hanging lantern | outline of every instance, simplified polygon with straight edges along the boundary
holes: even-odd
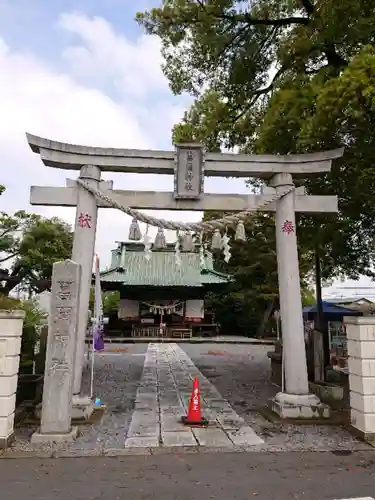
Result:
[[[214,233],[212,237],[211,248],[213,250],[221,250],[222,248],[222,241],[221,234],[219,229],[215,229]]]
[[[165,236],[163,228],[158,228],[157,235],[156,235],[153,248],[156,249],[161,249],[166,248],[167,245]]]
[[[182,250],[185,252],[192,252],[194,249],[193,239],[191,234],[190,232],[186,232],[183,237],[182,242]]]
[[[235,236],[235,240],[238,241],[246,241],[246,233],[243,221],[239,221],[236,228]]]
[[[133,218],[129,230],[129,234],[128,239],[132,241],[140,241],[142,238],[142,236],[137,219],[135,218]]]

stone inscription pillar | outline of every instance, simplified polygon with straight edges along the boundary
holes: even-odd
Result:
[[[81,390],[82,374],[84,362],[85,339],[87,326],[89,299],[90,295],[96,234],[98,209],[96,200],[94,196],[82,187],[77,185],[78,193],[77,206],[72,255],[72,260],[81,265],[81,282],[79,292],[79,303],[76,346],[76,354],[73,389],[74,403],[80,404],[79,397]],[[99,185],[101,172],[99,168],[95,166],[82,166],[80,173],[80,177],[95,187]],[[79,418],[79,414],[74,416]]]
[[[23,320],[25,315],[24,311],[0,311],[0,449],[5,448],[12,442],[14,435],[14,423],[16,396],[18,377]]]
[[[344,321],[346,325],[349,375],[350,399],[351,413],[351,423],[361,437],[373,440],[375,437],[375,317],[372,316],[368,317],[345,317]]]
[[[316,409],[312,410],[312,406],[316,407],[320,402],[316,396],[309,393],[306,353],[305,348],[300,281],[294,202],[295,194],[293,190],[276,202],[276,242],[280,305],[283,347],[285,382],[285,392],[277,394],[274,403],[273,409],[283,417],[290,418],[304,417],[309,418],[315,415]],[[282,173],[276,175],[272,178],[271,185],[276,188],[276,193],[284,192],[286,188],[294,186],[291,174]]]
[[[76,342],[78,302],[80,279],[80,265],[70,260],[53,264],[51,309],[49,319],[45,372],[40,430],[32,435],[32,443],[70,441],[77,437],[77,429],[71,427],[73,376],[76,348]]]

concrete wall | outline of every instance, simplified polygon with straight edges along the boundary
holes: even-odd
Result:
[[[13,438],[14,432],[14,420],[16,396],[20,356],[21,342],[24,314],[23,310],[10,312],[0,311],[0,448],[5,448],[9,445]]]
[[[367,438],[371,438],[375,437],[375,316],[367,317],[347,317],[343,319],[347,327],[347,345],[349,360],[348,360],[350,395],[351,417],[352,426],[357,430],[360,435]]]

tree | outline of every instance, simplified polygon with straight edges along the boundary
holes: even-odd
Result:
[[[338,194],[340,205],[339,216],[299,217],[299,238],[309,250],[312,263],[317,252],[322,262],[322,278],[342,275],[356,278],[361,274],[373,275],[375,226],[373,222],[375,215],[374,191],[375,169],[373,158],[375,135],[375,9],[372,0],[324,0],[260,0],[246,3],[234,0],[164,0],[162,7],[138,14],[138,20],[148,33],[161,37],[165,60],[164,71],[169,80],[171,88],[176,94],[187,92],[195,96],[195,102],[174,131],[174,141],[200,140],[211,150],[236,147],[245,152],[282,154],[317,151],[342,146],[346,148],[343,161],[335,163],[331,173],[301,180],[308,190],[317,194]]]
[[[29,214],[24,211],[19,211],[10,216],[4,212],[0,212],[0,293],[6,295],[17,286],[24,285],[36,293],[50,288],[53,263],[70,257],[72,245],[72,232],[70,226],[61,219],[55,218],[47,219],[35,214]]]
[[[215,253],[215,266],[217,270],[230,274],[234,278],[234,282],[228,287],[224,293],[208,295],[208,303],[215,311],[217,320],[221,325],[222,331],[229,333],[235,332],[247,335],[262,336],[274,310],[279,308],[279,299],[274,216],[267,214],[258,214],[245,222],[247,242],[234,241],[234,229],[228,228],[228,234],[231,238],[231,252],[232,256],[228,264],[224,262],[222,252]],[[311,272],[311,263],[304,249],[300,246],[299,252],[301,275],[301,286],[304,298],[309,295],[307,284],[308,277]],[[222,217],[224,213],[205,213],[205,220]]]
[[[114,291],[104,294],[103,301],[103,311],[105,315],[117,314],[119,308],[120,298],[120,292],[118,291]]]
[[[117,313],[119,305],[120,299],[120,291],[108,291],[103,293],[102,292],[103,311],[104,315],[109,315]],[[96,287],[92,286],[90,292],[89,307],[92,312],[94,311],[95,299],[95,288]]]

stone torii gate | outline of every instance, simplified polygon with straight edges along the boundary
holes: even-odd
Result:
[[[223,207],[234,212],[247,212],[261,210],[276,212],[276,235],[280,304],[283,337],[285,376],[285,392],[278,393],[273,402],[273,408],[282,417],[312,417],[318,413],[328,416],[329,409],[322,405],[317,397],[309,393],[304,337],[295,219],[295,212],[316,213],[338,212],[337,196],[306,196],[304,188],[294,188],[293,178],[330,171],[333,160],[343,156],[343,149],[312,154],[279,156],[275,155],[254,156],[239,154],[205,153],[199,144],[178,144],[175,151],[137,150],[80,146],[53,141],[27,134],[27,140],[33,152],[38,153],[46,166],[79,171],[79,183],[68,178],[66,187],[51,187],[31,186],[31,205],[76,207],[76,216],[72,260],[81,265],[81,279],[73,394],[73,404],[80,409],[90,402],[80,396],[84,355],[84,345],[97,222],[98,208],[129,207],[136,209],[203,211],[222,211]],[[132,173],[157,173],[174,175],[174,192],[114,190],[112,181],[101,181],[101,171]],[[261,178],[268,182],[261,195],[219,194],[204,193],[204,176],[245,178],[254,177]]]

